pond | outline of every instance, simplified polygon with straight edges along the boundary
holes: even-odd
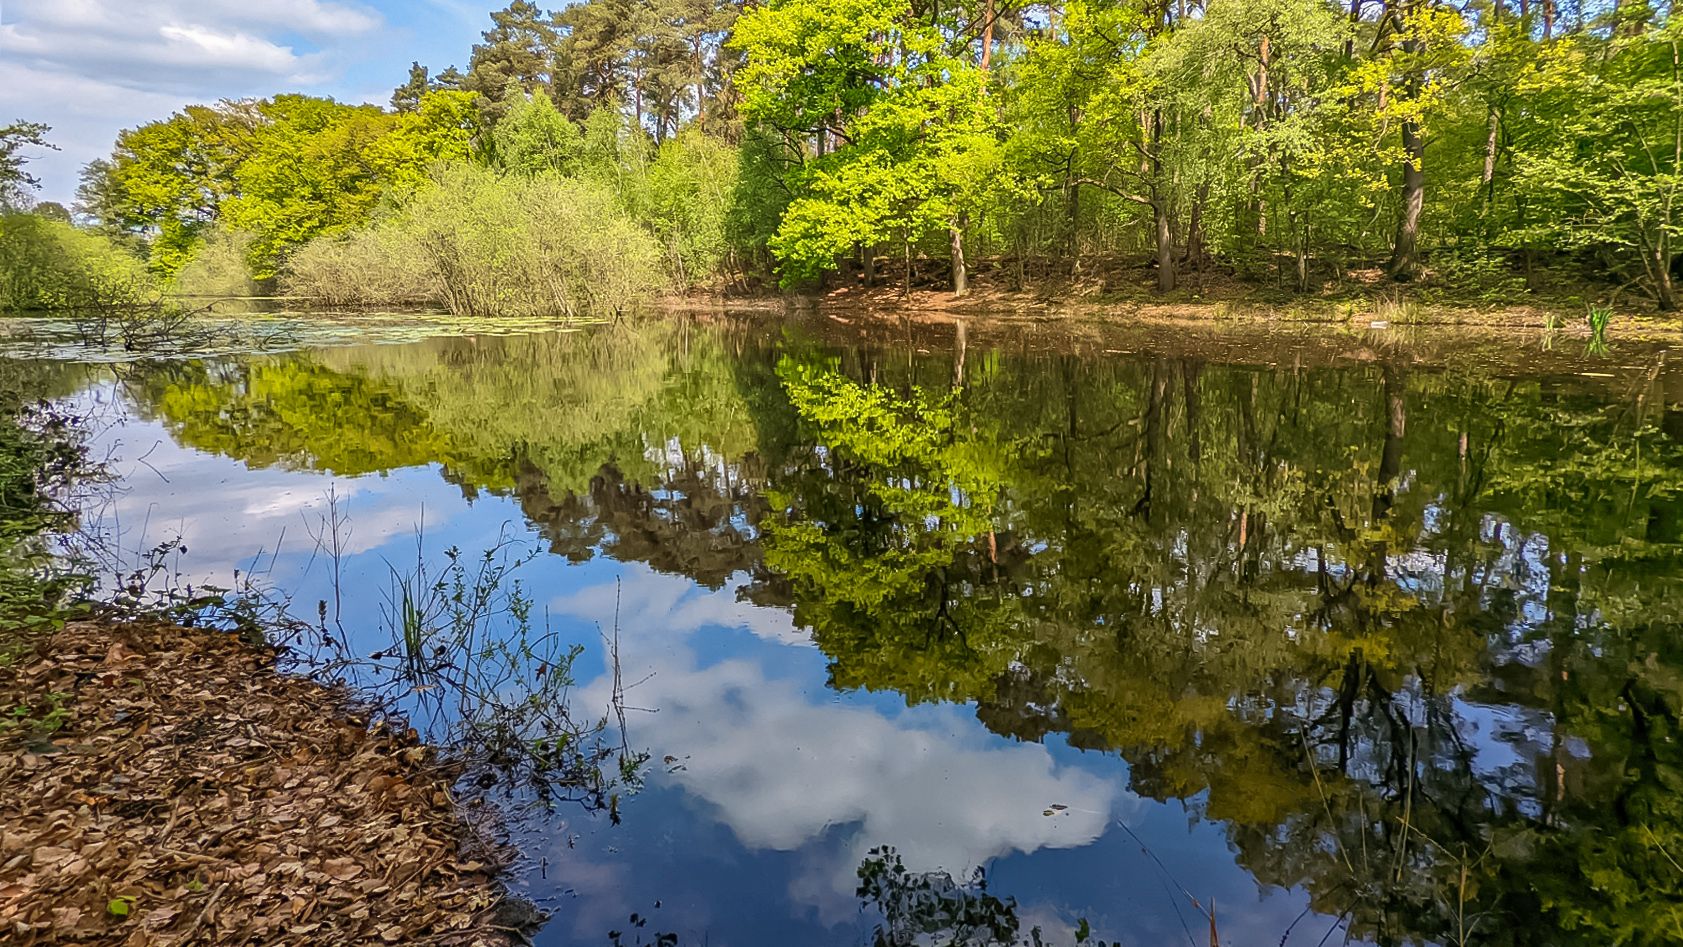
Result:
[[[626,744],[651,753],[644,785],[604,810],[519,808],[510,827],[523,855],[516,887],[554,913],[538,944],[768,944],[967,943],[1118,941],[1129,944],[1536,943],[1662,938],[1678,931],[1683,870],[1683,748],[1674,740],[1683,684],[1683,378],[1656,343],[1586,357],[1581,340],[1407,338],[1400,331],[861,322],[718,315],[559,333],[419,336],[145,364],[62,366],[56,394],[95,418],[93,449],[120,477],[87,521],[131,553],[179,536],[183,582],[257,573],[308,617],[329,600],[356,648],[373,649],[396,569],[453,546],[471,555],[506,542],[534,554],[518,573],[539,624],[580,647],[570,699],[584,709],[621,703]],[[332,507],[340,555],[324,556],[320,535]]]

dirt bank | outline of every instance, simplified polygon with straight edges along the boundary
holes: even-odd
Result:
[[[411,736],[370,727],[340,692],[274,670],[275,653],[221,633],[153,623],[82,621],[0,654],[0,941],[9,944],[241,945],[246,944],[507,944],[510,938],[496,924],[502,897],[483,845],[451,798],[451,778]]]
[[[1604,287],[1562,284],[1531,293],[1396,284],[1376,271],[1359,274],[1336,291],[1300,293],[1237,279],[1215,277],[1166,294],[1151,290],[1136,272],[1117,278],[1056,279],[1015,289],[998,278],[978,278],[966,296],[958,297],[942,286],[916,285],[908,292],[886,280],[870,288],[844,278],[822,292],[768,293],[745,297],[711,297],[699,294],[667,302],[676,309],[712,303],[734,309],[767,308],[812,308],[845,316],[864,315],[922,320],[978,317],[1001,321],[1131,324],[1148,323],[1265,323],[1313,326],[1362,327],[1375,323],[1398,326],[1471,328],[1481,330],[1539,330],[1553,324],[1569,332],[1584,325],[1589,303],[1604,304],[1613,312],[1613,331],[1683,338],[1683,316],[1658,312],[1651,301]]]

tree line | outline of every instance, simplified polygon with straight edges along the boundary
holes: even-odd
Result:
[[[641,232],[671,287],[778,279],[786,287],[886,277],[946,281],[960,294],[982,268],[1011,286],[1132,271],[1164,292],[1228,277],[1305,292],[1391,279],[1506,300],[1529,289],[1593,284],[1597,294],[1635,293],[1675,311],[1683,212],[1683,30],[1652,0],[1066,0],[1051,3],[1010,0],[589,0],[552,12],[520,0],[495,13],[463,69],[415,64],[386,109],[293,95],[192,108],[120,134],[112,157],[86,169],[78,210],[113,234],[141,244],[155,273],[170,277],[229,234],[251,278],[284,280],[312,241],[354,239],[437,181],[441,164],[478,164],[520,188],[535,175],[588,179]],[[502,222],[527,239],[533,225]]]
[[[1622,0],[1608,6],[1424,0],[1259,0],[1073,0],[1063,3],[780,0],[750,9],[738,23],[733,44],[744,52],[742,112],[757,132],[771,135],[793,197],[771,244],[788,272],[819,271],[850,249],[947,239],[954,289],[964,290],[966,243],[1017,257],[1043,253],[1079,262],[1092,250],[1148,251],[1160,290],[1175,289],[1184,274],[1217,266],[1307,289],[1379,262],[1394,280],[1416,280],[1425,266],[1487,284],[1527,275],[1545,264],[1572,264],[1644,288],[1661,308],[1674,310],[1683,115],[1678,28],[1665,8]]]

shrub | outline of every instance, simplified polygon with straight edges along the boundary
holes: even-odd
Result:
[[[1503,255],[1478,248],[1463,252],[1444,250],[1433,255],[1432,262],[1435,273],[1430,285],[1422,290],[1421,295],[1429,300],[1464,303],[1474,301],[1489,305],[1509,303],[1528,294],[1525,279]]]
[[[724,272],[733,257],[726,229],[738,176],[738,151],[731,145],[693,131],[665,141],[643,175],[633,201],[633,213],[662,243],[664,263],[676,284],[687,286],[699,284]]]
[[[251,236],[217,226],[211,229],[195,249],[189,261],[174,275],[169,284],[170,290],[178,295],[212,297],[245,297],[259,295],[262,289],[251,277],[247,262],[251,241]]]
[[[41,310],[62,308],[78,299],[94,295],[105,297],[138,297],[150,292],[152,284],[141,260],[107,239],[55,219],[28,213],[0,213],[0,310]]]
[[[361,308],[420,305],[439,301],[431,275],[413,243],[393,225],[379,225],[343,236],[318,238],[297,251],[289,260],[282,282],[286,294],[305,298],[316,306],[326,308]]]
[[[774,262],[767,248],[786,211],[792,195],[782,182],[784,172],[778,144],[762,132],[749,131],[738,151],[738,172],[735,178],[724,223],[724,234],[739,268],[769,279],[774,268]]]
[[[458,315],[600,315],[644,300],[663,289],[660,245],[621,210],[611,189],[593,181],[564,178],[553,174],[501,177],[482,167],[454,165],[440,169],[433,183],[414,196],[395,225],[416,246],[440,298]]]

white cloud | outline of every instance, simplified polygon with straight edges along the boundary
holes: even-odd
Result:
[[[224,33],[198,26],[164,25],[157,31],[166,43],[161,52],[172,65],[196,64],[201,66],[242,67],[280,75],[301,65],[301,61],[292,49],[242,33]]]
[[[99,79],[140,91],[178,91],[198,88],[211,77],[238,93],[256,83],[307,77],[318,67],[319,53],[299,50],[301,42],[324,48],[375,30],[381,23],[379,16],[352,6],[308,0],[276,3],[174,2],[125,3],[121,0],[13,0],[0,27],[0,50],[8,61],[45,71]]]
[[[556,611],[595,618],[606,629],[617,623],[622,630],[622,639],[630,641],[655,632],[664,642],[676,635],[696,633],[707,627],[744,629],[763,639],[789,645],[812,646],[809,633],[795,625],[791,614],[783,609],[761,607],[738,599],[737,593],[745,577],[735,576],[718,591],[707,591],[682,578],[660,575],[642,564],[627,564],[630,577],[618,588],[611,585],[589,587],[554,602]]]
[[[39,151],[29,154],[29,170],[49,184],[42,198],[68,203],[74,191],[80,166],[110,152],[117,129],[154,117],[165,117],[193,100],[181,94],[139,91],[85,76],[37,69],[11,60],[0,49],[0,124],[19,119],[47,121],[52,127],[48,137],[62,151]]]
[[[88,161],[107,153],[118,130],[167,116],[185,104],[307,88],[328,80],[366,52],[366,37],[383,26],[381,15],[354,3],[311,0],[11,0],[0,11],[0,122],[20,118],[45,122],[54,127],[49,138],[63,150],[35,156],[30,169],[47,183],[41,198],[68,202],[74,190],[77,170]]]

